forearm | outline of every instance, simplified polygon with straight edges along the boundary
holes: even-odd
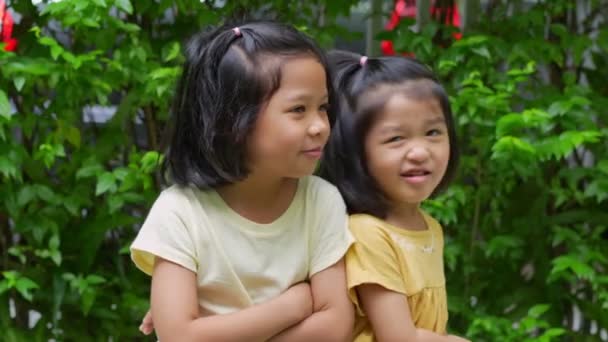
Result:
[[[166,334],[159,333],[159,340],[164,341],[182,340],[193,341],[265,341],[291,326],[298,323],[301,319],[294,314],[290,314],[290,307],[279,297],[268,302],[261,304],[229,314],[205,316],[190,320],[181,327],[174,328]]]
[[[454,340],[446,335],[439,334],[429,330],[414,328],[414,330],[395,328],[388,331],[381,328],[379,329],[374,329],[374,332],[377,342],[390,342],[399,340],[409,342],[449,342]]]
[[[466,342],[469,340],[453,335],[448,335],[436,333],[428,330],[420,329],[416,329],[416,339],[413,341],[420,342]]]
[[[352,341],[352,331],[354,324],[354,318],[353,314],[344,315],[343,310],[328,309],[316,312],[301,322],[283,331],[279,334],[275,336],[270,340],[271,342],[294,341],[337,341]]]

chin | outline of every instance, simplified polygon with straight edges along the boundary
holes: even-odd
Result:
[[[415,204],[419,204],[430,197],[431,193],[427,194],[412,194],[399,196],[400,202],[414,205]]]
[[[313,168],[312,168],[308,170],[300,170],[288,173],[286,177],[289,178],[300,178],[312,175],[313,174],[315,169]]]

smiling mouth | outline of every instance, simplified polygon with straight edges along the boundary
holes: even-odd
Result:
[[[416,177],[427,176],[431,174],[431,172],[426,170],[410,170],[412,171],[408,171],[401,174],[402,177]]]
[[[401,174],[402,179],[406,182],[410,184],[420,184],[425,182],[430,179],[431,172],[426,170],[412,170]]]
[[[313,158],[317,158],[317,159],[321,157],[323,149],[319,147],[317,148],[315,148],[307,150],[302,151],[303,154],[309,157]]]

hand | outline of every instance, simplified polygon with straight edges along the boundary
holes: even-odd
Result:
[[[447,337],[449,342],[471,342],[470,340],[457,336],[453,335],[448,335]]]
[[[144,335],[148,335],[151,334],[154,330],[154,325],[153,323],[151,310],[148,310],[148,311],[145,315],[140,326],[139,325],[139,329]]]
[[[312,294],[310,286],[307,282],[303,282],[295,285],[288,289],[284,294],[288,302],[289,308],[295,308],[295,314],[297,315],[297,319],[301,321],[309,317],[313,312],[313,301]]]

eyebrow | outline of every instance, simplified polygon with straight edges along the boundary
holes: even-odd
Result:
[[[288,101],[297,101],[308,100],[313,97],[309,94],[305,93],[300,93],[295,95],[287,96],[286,99]],[[327,93],[320,99],[325,100],[329,99],[329,94]]]
[[[381,134],[386,134],[400,131],[401,127],[397,125],[387,125],[383,127],[382,127],[379,132]]]
[[[425,120],[425,124],[428,125],[442,124],[446,124],[446,121],[444,117],[442,116],[436,116],[432,118],[431,119]]]
[[[387,134],[401,131],[402,127],[399,125],[391,124],[389,124],[382,127],[379,132],[381,134]],[[428,119],[424,121],[425,126],[430,126],[440,124],[446,124],[445,118],[442,116],[435,116],[435,117]]]

